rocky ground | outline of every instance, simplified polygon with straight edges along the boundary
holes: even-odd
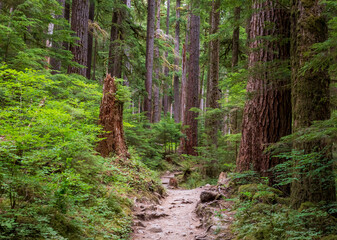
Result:
[[[163,185],[167,187],[167,196],[157,204],[151,204],[145,201],[136,203],[134,210],[135,213],[133,240],[153,239],[172,240],[211,240],[216,239],[229,240],[234,238],[230,230],[230,226],[233,220],[233,214],[235,213],[230,211],[232,207],[232,203],[224,200],[226,193],[221,187],[206,185],[206,186],[190,190],[176,189],[170,189],[168,186],[169,179],[174,177],[174,173],[168,173],[162,177]]]

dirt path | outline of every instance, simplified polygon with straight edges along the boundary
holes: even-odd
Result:
[[[200,227],[200,222],[194,211],[197,203],[199,201],[202,188],[198,188],[190,190],[172,189],[167,189],[168,196],[163,201],[161,205],[149,207],[147,209],[143,205],[143,211],[153,210],[147,216],[152,215],[155,219],[146,220],[146,216],[145,216],[143,221],[136,223],[135,232],[132,238],[134,240],[141,240],[145,239],[148,240],[153,239],[160,240],[158,239],[167,240],[179,240],[204,239],[201,237],[205,231]],[[162,177],[163,186],[167,186],[170,178],[175,176],[173,174],[169,174]]]

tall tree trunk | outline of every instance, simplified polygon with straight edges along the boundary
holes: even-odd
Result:
[[[50,73],[54,74],[58,73],[61,69],[61,62],[60,60],[55,58],[51,58],[50,61],[51,69],[55,71],[53,71]],[[62,15],[59,15],[55,17],[58,19],[59,19],[65,16],[65,0],[58,0],[59,4],[63,7],[63,11]],[[56,49],[56,50],[61,48],[62,47],[62,43],[58,42],[53,42],[53,48]],[[60,27],[56,26],[55,27],[56,30]]]
[[[89,29],[88,34],[88,47],[87,64],[87,69],[86,76],[89,80],[91,77],[91,70],[92,62],[93,44],[93,34],[92,29]],[[91,0],[93,1],[90,1],[89,14],[89,19],[91,22],[92,23],[94,22],[95,8],[95,1]]]
[[[148,7],[147,26],[147,30],[146,51],[146,76],[145,87],[147,95],[145,96],[144,101],[144,110],[146,113],[148,120],[151,121],[152,116],[152,90],[153,64],[154,42],[155,17],[155,0],[148,0]]]
[[[191,108],[199,108],[199,69],[199,65],[200,25],[200,17],[192,13],[190,18],[190,33],[188,51],[189,55],[188,62],[188,75],[186,87],[188,94],[186,97],[186,110],[184,119],[183,124],[183,131],[186,136],[187,137],[182,139],[182,152],[189,155],[197,155],[196,149],[198,141],[197,140],[198,117],[198,113],[194,111],[191,111]]]
[[[165,82],[163,92],[164,95],[163,100],[163,106],[164,114],[166,117],[169,110],[169,102],[168,89],[169,87],[166,81]],[[167,6],[166,23],[166,34],[168,37],[169,33],[169,26],[170,8],[170,0],[167,0]],[[166,65],[164,71],[165,76],[166,80],[168,78],[169,70],[169,69]],[[166,51],[165,54],[165,59],[168,59],[168,51]]]
[[[130,157],[127,148],[124,136],[123,125],[123,103],[116,98],[117,86],[114,79],[109,73],[104,81],[103,90],[103,96],[100,108],[99,120],[99,124],[102,125],[103,129],[105,132],[98,137],[103,138],[98,144],[97,150],[103,157],[107,157],[112,153],[122,157]]]
[[[217,38],[209,41],[209,51],[210,49],[209,57],[210,55],[209,64],[210,64],[209,69],[209,78],[207,92],[207,98],[206,103],[207,111],[216,109],[220,107],[218,102],[220,99],[220,91],[218,86],[219,82],[219,41]],[[220,117],[219,113],[210,113],[208,112],[206,116],[206,130],[208,138],[208,141],[210,144],[217,145],[217,133],[219,129],[220,123]],[[220,4],[220,0],[213,0],[212,4],[211,21],[211,29],[210,34],[215,34],[217,33],[220,20],[220,10],[219,12]]]
[[[70,4],[68,0],[65,0],[64,9],[64,19],[68,21],[70,24],[70,11],[71,9]],[[69,46],[70,47],[68,42],[63,42],[63,49],[68,50],[69,50]]]
[[[70,50],[74,56],[73,61],[83,66],[87,66],[88,38],[88,27],[89,7],[88,0],[73,0],[72,3],[71,29],[75,32],[79,40],[76,41],[76,45],[72,45]],[[86,68],[82,68],[71,66],[68,67],[68,73],[76,73],[86,77]]]
[[[93,52],[94,53],[93,60],[93,72],[92,79],[95,80],[96,80],[96,69],[97,57],[97,53],[98,41],[96,37],[95,39],[95,44]]]
[[[249,47],[251,51],[249,55],[249,65],[250,75],[247,86],[247,92],[250,98],[245,104],[242,129],[242,136],[239,154],[237,161],[237,171],[248,171],[252,168],[263,176],[269,176],[271,181],[273,181],[271,173],[267,171],[281,161],[277,158],[271,158],[270,154],[263,152],[269,144],[277,142],[282,137],[291,133],[291,109],[289,109],[291,102],[290,90],[288,86],[290,82],[289,71],[289,55],[290,57],[288,38],[289,40],[290,18],[287,10],[279,6],[278,1],[270,0],[264,1],[254,0],[252,7],[253,10],[249,29]]]
[[[155,67],[155,72],[156,80],[157,80],[154,85],[154,89],[153,108],[153,122],[156,123],[160,121],[160,114],[159,103],[160,99],[159,98],[160,92],[159,83],[161,66],[160,65],[158,61],[157,63]],[[157,10],[156,19],[156,38],[160,38],[159,33],[160,35],[160,10],[161,0],[156,0],[157,6],[156,5]],[[159,60],[160,56],[159,48],[160,47],[156,46],[154,52],[155,58],[158,60]]]
[[[239,49],[240,31],[240,27],[239,23],[240,17],[241,7],[235,7],[234,12],[234,17],[235,25],[233,33],[233,40],[232,59],[232,68],[234,68],[238,65],[239,57]]]
[[[184,122],[186,107],[186,82],[188,65],[187,62],[187,48],[189,40],[190,22],[190,16],[188,16],[187,21],[186,28],[186,32],[185,43],[183,44],[182,55],[182,74],[181,83],[180,110],[180,121]]]
[[[123,54],[122,51],[121,42],[123,38],[122,31],[122,25],[124,13],[121,5],[125,3],[123,2],[125,1],[119,0],[118,5],[114,8],[113,12],[111,30],[110,44],[109,57],[108,69],[110,74],[115,77],[120,78],[122,77],[122,58]]]
[[[330,81],[327,68],[314,69],[310,68],[303,73],[302,70],[306,63],[310,61],[314,53],[310,53],[310,49],[313,44],[325,41],[327,38],[327,22],[322,13],[323,7],[319,0],[312,0],[308,1],[298,0],[292,0],[292,42],[291,46],[292,60],[292,97],[294,121],[294,131],[309,127],[314,121],[321,120],[327,120],[330,116],[330,108],[329,87]],[[336,200],[335,181],[333,171],[333,163],[331,153],[331,149],[324,140],[310,141],[303,140],[294,143],[294,148],[307,154],[322,151],[322,155],[306,165],[302,162],[298,161],[295,163],[297,167],[301,165],[301,170],[295,174],[295,179],[291,188],[291,195],[292,203],[296,208],[303,202],[307,201],[314,202],[324,201],[328,202]],[[315,174],[309,174],[309,172],[317,171],[319,169],[323,169]]]
[[[129,86],[128,73],[129,75],[132,71],[132,66],[131,66],[129,58],[130,58],[130,49],[127,45],[124,51],[126,57],[125,62],[125,67],[126,69],[124,73],[123,79],[125,80],[124,84],[127,86]],[[124,0],[125,5],[130,9],[131,7],[131,0]],[[128,14],[126,17],[127,18],[129,18]]]
[[[240,30],[240,17],[241,7],[235,7],[234,12],[234,18],[235,24],[233,34],[233,38],[232,45],[233,43],[232,56],[232,70],[235,71],[239,61],[239,52]],[[242,117],[242,110],[240,107],[236,107],[233,109],[231,109],[230,114],[230,125],[231,133],[234,134],[238,134],[241,130],[241,124],[240,120]],[[237,159],[238,153],[238,143],[236,140],[234,144],[235,152],[235,159]]]
[[[180,32],[180,6],[181,0],[176,0],[176,15],[175,36],[175,56],[174,63],[175,67],[174,84],[174,118],[176,123],[180,122],[181,118],[180,119],[181,111],[181,102],[179,90],[179,74],[178,76],[179,68],[179,58]]]

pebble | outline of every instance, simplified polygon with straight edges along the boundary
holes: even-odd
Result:
[[[156,225],[154,226],[152,226],[149,230],[150,232],[157,233],[163,232],[162,228],[160,226]]]

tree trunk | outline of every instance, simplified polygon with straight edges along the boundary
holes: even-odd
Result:
[[[124,4],[124,1],[120,0],[117,5],[113,11],[111,30],[110,47],[109,54],[109,58],[108,69],[110,74],[115,77],[120,78],[122,77],[122,56],[123,56],[120,42],[121,42],[123,38],[122,33],[122,25],[124,13],[123,12],[121,4]]]
[[[61,61],[59,59],[51,58],[50,61],[51,69],[55,71],[50,72],[53,74],[57,74],[61,69]],[[63,7],[63,14],[61,15],[56,16],[57,19],[59,19],[65,16],[65,0],[58,0],[59,4]],[[56,49],[60,49],[62,47],[62,43],[58,42],[53,42],[53,48]],[[56,26],[55,25],[55,29],[57,29],[60,27]]]
[[[184,119],[183,124],[183,132],[187,137],[182,139],[182,153],[190,155],[197,155],[195,147],[197,147],[198,119],[197,121],[198,113],[190,110],[193,108],[198,108],[199,106],[199,68],[200,26],[200,17],[193,14],[191,14],[189,39],[190,39],[188,50],[189,55],[188,62],[188,75],[186,87],[186,91],[188,94],[186,97],[186,110]]]
[[[87,66],[88,38],[88,27],[89,7],[88,0],[73,0],[72,3],[71,29],[75,32],[79,40],[76,41],[76,45],[72,45],[70,49],[74,56],[73,61],[83,66]],[[68,73],[76,73],[86,77],[86,68],[75,67],[70,65],[68,68]]]
[[[169,86],[168,86],[167,82],[165,82],[163,92],[164,95],[163,100],[163,106],[164,114],[166,117],[169,110],[169,103],[168,90]],[[170,7],[170,0],[167,0],[167,8],[166,25],[166,34],[168,37],[169,33],[169,25]],[[166,66],[165,65],[164,73],[166,78],[168,78],[169,70],[170,69]],[[168,59],[168,51],[166,51],[165,54],[165,59]]]
[[[179,74],[178,76],[179,68],[179,55],[180,35],[180,6],[181,0],[176,0],[176,15],[175,36],[175,56],[174,63],[175,67],[174,84],[174,119],[176,123],[180,122],[181,118],[180,119],[181,111],[181,102],[179,90]]]
[[[232,54],[232,70],[235,72],[239,61],[239,51],[240,29],[240,17],[241,7],[235,7],[234,12],[234,17],[235,25],[233,33],[233,38],[232,45],[233,43]],[[240,120],[242,117],[242,108],[238,107],[236,107],[230,110],[230,129],[232,134],[238,134],[241,130],[241,124],[242,124]],[[235,159],[237,159],[238,153],[238,143],[236,140],[234,144],[235,152]]]
[[[70,24],[70,3],[66,0],[65,0],[64,9],[64,16],[65,20],[67,20]],[[67,42],[63,42],[63,49],[65,50],[69,50],[69,43]]]
[[[91,70],[92,62],[93,44],[93,34],[92,29],[89,29],[88,34],[88,47],[87,64],[87,71],[86,76],[89,80],[91,77]],[[91,22],[92,23],[94,22],[95,6],[95,1],[90,1],[89,15],[89,19]]]
[[[148,0],[148,7],[147,26],[147,30],[146,51],[146,76],[145,87],[147,95],[145,96],[144,101],[144,110],[146,113],[148,119],[151,123],[152,113],[152,78],[153,64],[154,42],[155,17],[155,0]]]
[[[153,108],[153,122],[156,123],[160,121],[160,114],[159,103],[160,99],[159,98],[160,93],[159,83],[161,66],[158,61],[155,68],[155,72],[156,80],[157,80],[154,85]],[[156,5],[157,10],[156,19],[156,38],[160,38],[159,33],[160,35],[160,8],[161,0],[156,0],[157,6]],[[154,52],[155,57],[157,60],[157,61],[159,60],[160,56],[159,48],[160,47],[156,46]]]
[[[281,137],[285,136],[291,133],[291,109],[289,109],[291,102],[290,90],[288,86],[290,82],[289,71],[289,44],[287,40],[289,38],[290,20],[288,11],[279,6],[278,1],[270,0],[264,1],[254,0],[252,7],[253,11],[251,17],[248,36],[250,40],[249,45],[250,52],[249,57],[249,66],[250,74],[247,86],[247,93],[250,98],[245,104],[242,129],[242,136],[239,154],[237,161],[237,170],[241,172],[253,169],[263,176],[268,176],[273,181],[271,173],[267,171],[281,161],[276,158],[271,158],[269,154],[263,152],[269,144],[279,141]]]
[[[207,89],[207,98],[206,103],[207,111],[216,109],[220,107],[218,102],[220,99],[220,91],[218,86],[219,82],[219,39],[214,39],[209,42],[209,48],[210,54],[209,52],[210,59],[208,88]],[[210,113],[208,112],[206,116],[206,130],[208,138],[208,141],[210,144],[217,145],[217,133],[219,129],[220,123],[220,117],[219,113]],[[212,4],[211,21],[211,29],[210,34],[215,34],[217,33],[220,20],[220,10],[219,12],[220,4],[220,0],[213,0]]]
[[[100,138],[104,138],[98,143],[97,150],[103,157],[109,157],[112,153],[124,157],[130,157],[127,148],[124,136],[123,125],[123,102],[121,102],[116,98],[117,86],[114,79],[109,73],[104,81],[103,90],[103,96],[100,108],[99,123],[103,128],[104,133],[99,136]]]
[[[182,69],[181,88],[180,107],[180,121],[184,122],[186,107],[186,81],[188,65],[187,62],[187,56],[186,51],[187,53],[187,48],[189,40],[190,17],[189,15],[187,19],[185,43],[183,44],[182,55]]]
[[[330,108],[329,87],[330,81],[327,68],[316,69],[308,68],[303,74],[302,69],[306,63],[310,61],[314,53],[310,53],[310,49],[313,44],[325,41],[327,38],[327,22],[322,13],[323,7],[318,0],[302,1],[304,0],[292,0],[292,42],[291,46],[292,60],[292,97],[294,121],[294,131],[309,127],[314,121],[330,119]],[[292,203],[296,208],[303,202],[307,201],[314,202],[324,201],[328,202],[336,200],[335,181],[333,171],[333,164],[330,146],[323,140],[312,141],[304,140],[300,142],[294,142],[294,148],[299,151],[304,151],[304,154],[308,154],[322,151],[322,155],[306,166],[299,162],[294,163],[298,166],[303,167],[295,174],[296,180],[292,183],[291,192]],[[323,169],[315,174],[308,174],[319,169]]]
[[[235,25],[233,33],[233,40],[232,59],[232,68],[235,68],[238,64],[239,58],[239,49],[240,31],[240,27],[239,23],[240,17],[241,7],[235,7],[234,12],[234,17]]]

